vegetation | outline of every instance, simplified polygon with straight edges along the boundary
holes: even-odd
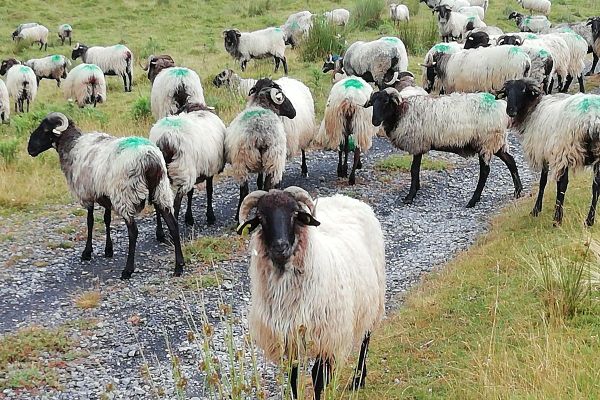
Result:
[[[406,155],[392,155],[386,158],[376,161],[375,168],[382,171],[393,172],[410,172],[412,161],[412,156]],[[426,170],[443,171],[449,169],[449,165],[446,161],[432,159],[427,156],[423,156],[421,163],[421,169]]]
[[[205,237],[200,237],[184,244],[183,249],[185,261],[210,265],[219,262],[230,259],[240,248],[242,243],[240,238],[236,236],[230,236],[214,237],[209,236]]]
[[[91,309],[99,307],[101,303],[102,297],[102,293],[98,290],[91,290],[80,293],[74,297],[74,303],[77,308],[84,309]]]

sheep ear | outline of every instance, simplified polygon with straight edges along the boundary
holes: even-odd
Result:
[[[373,107],[371,106],[373,105],[372,102],[370,98],[363,106],[365,108]]]
[[[506,98],[506,94],[505,89],[501,89],[495,93],[495,98],[498,99],[502,99]]]
[[[255,217],[251,219],[242,223],[236,228],[236,232],[240,235],[244,235],[246,233],[250,233],[256,229],[260,224],[260,221],[258,217]]]
[[[314,218],[311,214],[306,212],[300,211],[297,215],[297,221],[304,225],[309,226],[319,226],[321,223]]]

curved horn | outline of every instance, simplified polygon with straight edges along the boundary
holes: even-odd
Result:
[[[283,191],[289,193],[294,197],[294,199],[302,205],[307,207],[311,214],[314,212],[315,205],[312,198],[308,192],[301,188],[296,186],[290,186]]]
[[[397,81],[399,73],[398,71],[395,71],[393,76],[389,82],[385,82],[383,83],[387,85],[391,85],[393,84]]]
[[[253,192],[246,196],[240,207],[239,213],[239,217],[240,225],[247,221],[249,213],[256,207],[258,201],[268,192],[260,190],[258,190]]]
[[[67,117],[63,114],[59,112],[52,112],[52,113],[47,114],[46,119],[51,119],[58,118],[61,120],[61,124],[53,129],[53,132],[58,135],[59,135],[68,128],[69,122]]]
[[[281,91],[277,89],[273,88],[268,92],[270,92],[270,96],[272,101],[276,104],[279,105],[283,104],[285,97]]]
[[[79,49],[80,45],[80,44],[81,43],[77,42],[75,47],[72,49],[75,50]]]
[[[506,35],[502,34],[504,35],[499,36],[496,41],[497,45],[501,45],[503,41],[507,35]]]
[[[520,37],[516,37],[516,46],[521,46],[523,43],[525,39]]]

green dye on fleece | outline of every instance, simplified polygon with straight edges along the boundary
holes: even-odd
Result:
[[[489,93],[481,93],[481,107],[487,110],[497,107],[495,106],[497,105],[495,96]]]
[[[398,38],[394,37],[382,37],[381,40],[387,42],[391,44],[397,44],[400,40]]]
[[[434,51],[442,53],[447,53],[449,50],[450,52],[450,46],[446,44],[441,43],[434,45]]]
[[[511,55],[515,55],[522,54],[523,52],[523,51],[520,47],[516,46],[514,46],[509,50],[509,54]]]
[[[169,69],[169,74],[172,76],[179,77],[183,77],[188,75],[189,71],[187,68],[178,67],[174,67]]]
[[[64,30],[72,30],[72,27],[68,24],[64,24],[60,27]]]
[[[589,113],[592,109],[596,112],[600,112],[600,96],[587,96],[581,100],[576,106],[577,110],[582,113]]]
[[[101,72],[100,68],[97,65],[93,64],[87,64],[81,68],[88,71],[99,71]]]
[[[153,146],[153,143],[147,139],[142,137],[137,137],[133,136],[135,137],[130,137],[120,140],[119,145],[118,143],[118,148],[120,151],[128,149],[135,149],[142,146],[146,146],[150,145]]]
[[[51,57],[51,61],[55,63],[58,63],[62,61],[62,56],[60,55],[52,55]]]
[[[352,134],[348,136],[348,145],[349,151],[354,151],[356,147],[356,145],[353,134]],[[343,152],[344,150],[344,140],[342,139],[339,146],[339,150]]]
[[[26,66],[21,66],[19,70],[22,73],[28,73],[30,70],[30,68]]]
[[[164,127],[180,128],[183,124],[183,120],[181,118],[177,117],[166,117],[162,119],[161,120],[159,126]]]
[[[242,116],[242,121],[246,121],[255,118],[260,117],[269,113],[270,111],[266,109],[256,109],[245,111],[243,115]]]
[[[356,89],[360,89],[364,86],[362,82],[361,82],[357,79],[353,78],[349,78],[344,81],[343,85],[345,89],[353,88]]]
[[[548,58],[550,55],[551,54],[547,51],[543,49],[540,49],[538,53],[538,56],[545,58]]]

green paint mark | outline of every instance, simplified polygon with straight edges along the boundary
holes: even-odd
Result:
[[[20,72],[23,73],[28,73],[30,70],[30,68],[26,66],[21,66],[19,69]]]
[[[118,44],[114,46],[116,49],[124,49],[125,47],[126,46],[122,44]]]
[[[451,48],[450,46],[446,44],[440,43],[441,44],[436,44],[434,47],[434,51],[442,53],[447,53],[449,52]]]
[[[379,40],[381,40],[388,43],[393,44],[397,44],[401,41],[398,38],[394,37],[383,37]]]
[[[72,30],[72,27],[68,24],[64,24],[60,27],[64,30]]]
[[[353,151],[356,149],[356,145],[354,137],[354,135],[352,134],[348,136],[348,147],[349,151]],[[339,146],[339,150],[343,152],[344,150],[344,140],[342,139]]]
[[[470,16],[466,19],[470,22],[474,22],[475,20],[475,16]]]
[[[169,73],[171,76],[182,77],[186,76],[189,74],[189,70],[187,68],[179,67],[172,67],[171,69],[170,67]]]
[[[147,145],[153,146],[153,143],[148,140],[148,139],[141,137],[137,137],[133,136],[135,137],[130,137],[123,139],[119,141],[118,148],[120,151],[128,149],[134,149],[143,146],[149,146]]]
[[[295,21],[291,23],[290,28],[290,29],[295,30],[300,29],[300,26],[298,22],[296,21]]]
[[[62,56],[60,55],[55,55],[51,56],[51,61],[55,63],[63,62],[62,61]]]
[[[533,39],[538,39],[538,36],[534,34],[530,33],[525,36],[526,39],[535,40]]]
[[[523,51],[520,47],[516,46],[512,46],[514,47],[510,48],[509,53],[511,55],[515,55],[522,54],[523,52]]]
[[[600,112],[600,96],[587,96],[581,100],[576,106],[578,111],[585,113],[590,112],[591,108],[592,109],[596,112]]]
[[[489,93],[481,93],[481,107],[487,110],[494,108],[497,105],[495,96]]]
[[[160,120],[159,126],[164,127],[180,128],[183,124],[183,120],[181,118],[177,117],[165,117]]]
[[[526,17],[524,21],[524,25],[528,26],[531,22],[532,18],[531,20],[531,17],[527,16],[529,17]]]
[[[360,89],[364,87],[364,84],[360,81],[357,79],[353,78],[349,78],[343,81],[343,85],[345,89],[353,88],[356,89]]]
[[[266,109],[258,108],[260,109],[254,109],[246,111],[244,113],[242,116],[242,120],[245,121],[255,118],[263,116],[268,114],[270,111]]]
[[[89,71],[102,72],[98,66],[94,64],[81,64],[83,65],[82,69],[85,70]]]
[[[543,49],[541,49],[540,51],[539,49],[538,55],[539,57],[548,58],[550,55],[551,54],[547,51]]]
[[[281,28],[277,27],[273,29],[277,32],[282,32]]]

